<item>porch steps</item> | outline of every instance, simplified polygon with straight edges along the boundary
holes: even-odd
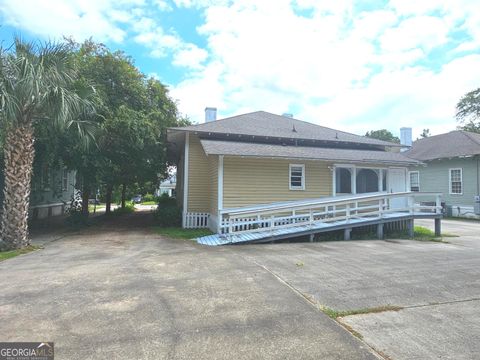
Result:
[[[418,218],[441,218],[442,215],[429,212],[414,212],[413,214],[404,212],[393,213],[385,214],[381,217],[373,217],[351,218],[348,220],[334,221],[330,222],[316,221],[311,224],[306,224],[281,228],[269,229],[230,234],[217,234],[201,237],[195,240],[200,244],[210,246],[230,245],[244,243],[256,243],[280,240],[319,233],[371,225],[382,224],[404,220],[410,220]]]

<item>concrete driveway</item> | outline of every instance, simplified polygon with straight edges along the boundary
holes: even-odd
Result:
[[[0,305],[2,341],[55,341],[57,359],[272,359],[285,358],[308,359],[477,359],[480,348],[480,241],[477,235],[480,223],[444,221],[443,231],[462,236],[448,239],[448,244],[405,240],[280,244],[219,247],[202,247],[192,242],[162,238],[145,229],[148,222],[135,229],[123,220],[118,223],[96,227],[81,234],[59,237],[41,250],[0,263]],[[387,305],[400,306],[402,310],[349,316],[340,319],[345,328],[318,310],[318,304],[337,311],[369,309]],[[351,334],[348,329],[361,335],[362,341]]]
[[[480,352],[480,239],[479,235],[480,222],[453,221],[443,221],[443,230],[461,237],[445,238],[449,244],[406,240],[380,241],[366,241],[263,245],[235,247],[235,251],[240,255],[264,267],[308,298],[314,299],[316,303],[338,311],[369,309],[390,305],[401,307],[403,310],[364,314],[343,317],[340,321],[359,333],[367,343],[379,353],[390,359],[477,359]],[[421,225],[433,227],[433,221],[426,222],[418,221]]]
[[[81,234],[65,236],[45,245],[45,249],[11,259],[0,263],[0,330],[2,341],[55,341],[56,359],[324,359],[378,359],[369,347],[314,307],[301,296],[276,278],[270,272],[238,254],[237,249],[231,247],[217,248],[201,247],[190,241],[165,239],[145,230],[115,224],[89,230]]]

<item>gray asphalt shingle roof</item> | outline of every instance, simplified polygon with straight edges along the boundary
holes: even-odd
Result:
[[[353,134],[329,128],[303,121],[262,111],[258,111],[200,124],[173,129],[177,130],[192,131],[207,133],[236,134],[252,136],[264,136],[295,139],[318,140],[324,141],[343,142],[364,144],[386,146],[399,146],[399,144],[392,143]]]
[[[480,154],[480,134],[459,130],[447,133],[429,137],[415,141],[411,149],[404,153],[408,157],[422,161],[445,158],[449,158],[461,156],[470,156]]]
[[[403,165],[415,165],[421,163],[405,156],[401,153],[381,151],[341,149],[331,148],[274,145],[268,144],[241,142],[201,139],[201,143],[206,154],[209,155],[224,155],[254,157],[273,157],[294,159],[315,160],[320,160],[341,162],[370,163],[379,163]]]

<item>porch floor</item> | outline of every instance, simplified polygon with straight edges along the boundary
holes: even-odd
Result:
[[[442,214],[437,214],[430,212],[415,212],[412,214],[405,212],[398,212],[394,213],[384,214],[382,218],[376,217],[353,218],[346,220],[328,222],[318,221],[312,223],[282,228],[269,229],[233,234],[217,234],[201,237],[196,239],[199,244],[211,246],[215,246],[245,243],[257,243],[274,241],[320,233],[372,225],[389,223],[404,220],[410,220],[420,218],[428,218],[432,219],[441,218]]]

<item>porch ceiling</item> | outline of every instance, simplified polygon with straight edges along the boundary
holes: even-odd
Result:
[[[220,155],[254,157],[281,158],[311,160],[318,160],[338,162],[363,163],[403,166],[423,164],[421,162],[407,157],[400,153],[381,151],[359,150],[330,148],[291,146],[287,146],[245,142],[223,141],[202,139],[201,143],[206,154],[209,155]]]

